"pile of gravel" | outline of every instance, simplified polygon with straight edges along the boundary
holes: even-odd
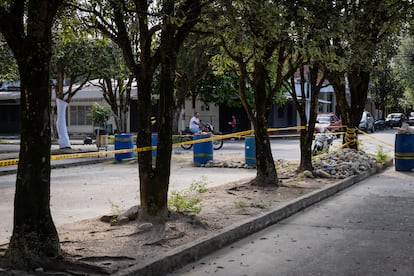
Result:
[[[340,150],[330,153],[318,156],[313,164],[314,169],[312,173],[314,176],[325,177],[330,177],[339,179],[343,179],[355,175],[360,174],[372,168],[376,167],[376,159],[364,152],[355,150],[353,149],[345,148]]]
[[[313,163],[313,171],[305,171],[304,175],[308,177],[334,178],[339,179],[343,179],[355,175],[360,174],[376,166],[376,161],[374,157],[368,155],[367,153],[347,148],[345,148],[340,150],[322,155],[316,157]],[[251,169],[255,167],[248,165],[241,161],[223,160],[209,160],[207,163],[199,166],[206,167],[235,168],[247,168]],[[294,171],[283,169],[289,166],[289,161],[279,159],[275,161],[280,172],[287,175],[294,174]]]

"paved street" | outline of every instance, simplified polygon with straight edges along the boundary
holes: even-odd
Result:
[[[401,275],[408,276],[414,273],[414,183],[413,172],[396,172],[392,166],[382,174],[376,175],[277,224],[237,242],[196,262],[188,265],[171,275],[273,275],[289,275],[293,276],[312,275],[371,275],[376,276]]]

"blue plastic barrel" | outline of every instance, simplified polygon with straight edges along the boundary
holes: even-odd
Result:
[[[213,142],[211,141],[205,141],[207,142],[196,143],[194,144],[193,151],[193,159],[195,164],[197,165],[206,164],[209,160],[213,160]],[[200,134],[194,135],[193,141],[194,140],[198,140],[202,139],[209,138],[211,137],[211,133],[208,133],[204,134]]]
[[[157,146],[158,139],[158,135],[157,133],[153,133],[152,135],[152,139],[151,144],[153,146]],[[154,149],[151,151],[152,155],[152,164],[155,165],[156,161],[157,150],[155,149]]]
[[[131,134],[116,134],[115,137],[114,144],[114,148],[115,150],[128,149],[133,149],[134,147],[133,135]],[[115,154],[115,158],[117,161],[121,161],[124,159],[132,158],[134,157],[134,153],[132,150],[131,152],[123,153],[119,153]]]
[[[395,145],[395,169],[398,171],[409,171],[413,169],[414,169],[414,134],[396,134]]]
[[[256,153],[255,140],[255,136],[253,135],[246,135],[245,140],[245,163],[250,166],[256,166]]]

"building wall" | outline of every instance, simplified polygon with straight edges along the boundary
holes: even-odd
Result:
[[[185,127],[188,127],[189,123],[190,120],[194,113],[195,112],[199,112],[200,116],[200,120],[205,123],[209,123],[213,125],[216,129],[219,128],[219,106],[215,104],[211,103],[210,104],[206,104],[200,101],[196,101],[195,106],[195,108],[193,108],[191,100],[186,100],[185,103]]]

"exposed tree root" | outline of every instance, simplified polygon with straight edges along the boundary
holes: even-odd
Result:
[[[151,229],[143,229],[145,230],[140,230],[129,234],[123,235],[119,235],[113,237],[117,238],[124,237],[129,237],[142,234],[146,232],[151,231]]]
[[[181,232],[177,234],[172,236],[163,238],[153,242],[145,243],[144,245],[148,246],[157,245],[161,246],[162,245],[166,243],[167,241],[184,237],[185,235],[185,233],[183,232]]]
[[[30,275],[30,273],[39,274],[39,273],[43,274],[47,273],[49,275],[61,275],[65,273],[69,275],[111,275],[112,271],[107,270],[97,266],[88,264],[74,260],[69,259],[69,256],[65,256],[65,258],[61,257],[60,258],[44,259],[39,263],[34,266],[29,266],[27,265],[23,267],[13,264],[8,258],[4,257],[0,257],[0,266],[4,271],[4,275],[25,275],[25,272]]]

